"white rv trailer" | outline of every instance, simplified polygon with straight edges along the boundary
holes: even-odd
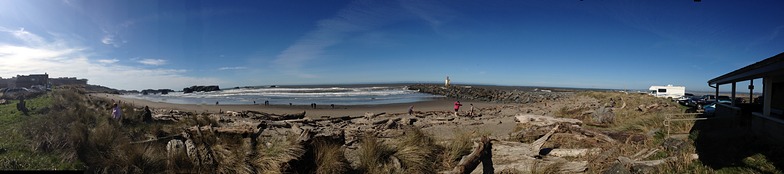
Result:
[[[666,86],[652,86],[649,88],[650,92],[649,94],[658,97],[667,98],[671,98],[675,99],[685,95],[685,87],[683,86],[678,86],[668,85]]]

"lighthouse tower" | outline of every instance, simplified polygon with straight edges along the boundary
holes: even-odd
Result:
[[[445,85],[447,88],[450,84],[450,81],[449,76],[446,76]]]

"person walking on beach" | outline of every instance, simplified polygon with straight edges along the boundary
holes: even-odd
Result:
[[[26,103],[24,99],[24,97],[19,97],[19,102],[17,104],[17,110],[21,112],[25,115],[29,115],[28,112],[29,111],[26,107]]]
[[[408,115],[413,115],[414,114],[413,107],[415,106],[411,105],[408,109]]]
[[[474,116],[474,106],[471,102],[470,107],[469,117],[470,115],[471,117]]]
[[[151,111],[148,106],[145,106],[144,109],[143,118],[143,122],[148,123],[152,122],[152,115]]]
[[[458,116],[458,112],[461,105],[462,107],[462,104],[458,101],[457,100],[454,104],[454,112],[455,110],[454,115],[457,116]]]
[[[116,103],[115,103],[111,106],[113,106],[112,112],[111,115],[112,113],[112,118],[118,120],[118,121],[121,120],[122,116],[121,106]]]

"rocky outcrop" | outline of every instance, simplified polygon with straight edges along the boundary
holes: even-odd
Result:
[[[533,103],[564,98],[574,93],[569,92],[554,92],[532,91],[503,90],[477,87],[456,86],[456,85],[445,87],[441,85],[436,85],[418,84],[409,86],[408,89],[436,95],[443,95],[447,97],[461,99],[508,103]]]
[[[221,91],[220,90],[219,86],[215,85],[211,86],[193,86],[185,88],[183,90],[184,93],[201,92],[219,91]]]
[[[174,92],[174,90],[168,89],[145,89],[140,92],[144,95],[153,94],[168,94],[170,92]]]

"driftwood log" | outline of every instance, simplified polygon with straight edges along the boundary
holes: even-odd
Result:
[[[256,111],[247,110],[242,112],[242,115],[248,115],[253,114],[257,118],[263,119],[266,120],[270,120],[274,121],[285,120],[300,119],[305,118],[306,113],[304,110],[302,113],[288,114],[274,114]]]
[[[446,171],[440,173],[461,174],[468,174],[472,172],[482,162],[483,172],[485,174],[490,174],[494,173],[494,169],[492,159],[492,146],[491,139],[485,136],[483,136],[480,143],[470,154],[463,157],[457,165],[452,171]]]
[[[516,116],[515,115],[515,120],[520,123],[526,124],[530,124],[532,125],[541,127],[548,126],[560,123],[568,123],[576,125],[581,125],[584,123],[581,121],[576,119],[566,118],[557,118],[549,116],[545,116],[528,114],[521,114]]]
[[[537,151],[539,151],[544,144],[549,138],[553,134],[557,131],[560,125],[557,125],[549,132],[532,143],[532,150]]]
[[[602,151],[601,150],[600,148],[593,148],[591,149],[554,149],[547,154],[547,155],[551,156],[560,157],[574,157],[585,156],[591,154],[596,154]]]

